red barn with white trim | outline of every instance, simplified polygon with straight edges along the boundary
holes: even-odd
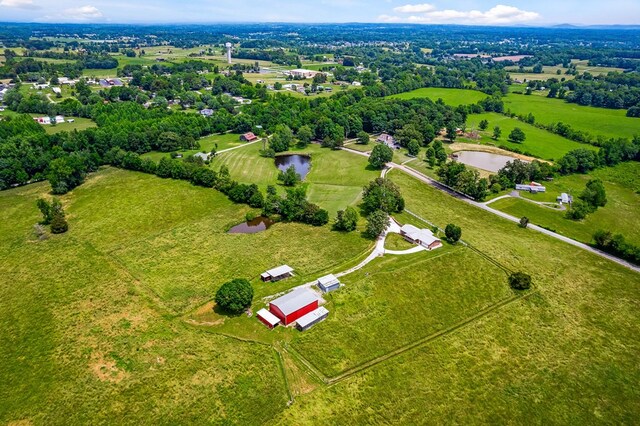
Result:
[[[313,311],[318,308],[318,297],[312,292],[304,287],[291,292],[272,301],[269,306],[269,311],[281,320],[284,325],[290,324],[308,313]]]

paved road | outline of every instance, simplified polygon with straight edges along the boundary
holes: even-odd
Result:
[[[387,163],[387,169],[396,169],[408,174],[429,185],[473,206],[494,214],[505,219],[518,224],[521,219],[492,208],[486,204],[477,202],[465,195],[457,192],[437,181],[419,172],[404,165],[400,165],[396,163]],[[634,265],[626,261],[585,244],[535,225],[529,224],[528,228],[557,239],[612,261],[620,265],[640,273],[640,267]],[[347,148],[343,148],[345,151],[367,157],[370,155]]]

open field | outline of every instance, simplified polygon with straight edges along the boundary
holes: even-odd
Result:
[[[627,162],[612,168],[605,168],[599,169],[587,175],[573,175],[557,178],[552,182],[544,182],[548,192],[541,194],[522,193],[523,197],[542,202],[554,202],[556,197],[563,192],[570,193],[576,198],[583,191],[588,179],[599,178],[604,182],[607,195],[608,203],[581,221],[575,221],[564,218],[564,212],[543,207],[523,200],[513,199],[503,199],[491,204],[492,207],[518,217],[527,216],[533,223],[554,230],[559,233],[586,243],[590,243],[594,232],[601,229],[623,234],[631,243],[640,244],[640,230],[637,225],[640,218],[640,165],[636,162]]]
[[[328,423],[354,424],[396,422],[407,424],[423,423],[426,415],[432,422],[490,423],[494,422],[535,423],[600,423],[612,420],[632,423],[638,415],[640,369],[635,359],[640,347],[638,338],[638,275],[613,263],[530,230],[520,229],[515,225],[454,199],[396,171],[392,171],[389,176],[400,185],[409,210],[442,225],[452,222],[462,226],[464,240],[514,270],[521,270],[532,274],[536,288],[527,296],[506,304],[466,325],[330,386],[299,397],[277,422],[296,425],[311,424],[317,417]],[[393,323],[402,317],[403,311],[396,311],[388,319]],[[470,278],[466,285],[473,287],[477,280]],[[408,305],[425,303],[411,300]],[[330,328],[328,322],[318,327]]]
[[[359,199],[363,186],[380,175],[378,171],[367,169],[367,158],[349,155],[321,147],[313,143],[304,149],[294,148],[290,153],[301,153],[311,155],[311,169],[305,180],[309,200],[328,210],[333,215],[336,211],[355,204]],[[264,188],[269,184],[276,185],[279,172],[274,163],[274,159],[261,157],[258,152],[262,147],[262,143],[257,143],[247,147],[220,154],[212,162],[211,167],[217,170],[224,164],[229,168],[232,178],[245,183],[255,183]]]
[[[361,270],[342,279],[345,287],[330,296],[328,307],[331,312],[329,319],[309,332],[301,334],[290,345],[326,375],[332,376],[448,327],[511,295],[505,272],[467,248],[447,246],[433,251],[401,256],[387,255],[371,263]]]
[[[446,104],[455,105],[453,106],[474,104],[488,96],[481,92],[473,90],[459,89],[435,88],[423,88],[390,96],[390,98],[401,99],[409,99],[426,97],[435,101],[441,98]]]
[[[97,127],[96,123],[92,120],[88,118],[74,117],[65,117],[65,119],[72,119],[75,121],[73,123],[69,123],[65,121],[64,123],[56,124],[55,126],[49,125],[43,126],[48,134],[53,134],[65,131],[71,131],[76,130],[81,131],[93,127]]]
[[[524,95],[511,93],[504,97],[505,110],[510,110],[515,113],[524,115],[531,113],[535,116],[536,122],[547,124],[562,122],[571,125],[574,129],[584,131],[596,135],[602,135],[608,137],[622,137],[631,138],[635,135],[640,134],[640,120],[624,116],[627,111],[591,107],[568,103],[563,100],[548,98],[544,96]]]
[[[71,229],[65,234],[39,242],[31,236],[31,227],[41,218],[34,201],[49,190],[48,183],[41,183],[0,193],[0,304],[0,365],[0,423],[48,424],[199,422],[203,420],[233,424],[261,424],[286,407],[287,393],[275,352],[267,346],[245,343],[215,335],[205,334],[165,315],[152,300],[147,289],[147,277],[133,274],[113,253],[113,247],[164,232],[165,239],[178,232],[181,226],[205,217],[223,201],[211,192],[173,181],[165,181],[149,176],[109,169],[92,176],[86,184],[64,197]],[[215,265],[216,254],[210,253],[204,266]],[[207,282],[213,285],[213,274]]]
[[[556,160],[560,158],[569,151],[582,148],[595,150],[596,148],[591,145],[583,144],[567,139],[555,134],[520,121],[497,113],[486,113],[482,114],[473,114],[468,116],[467,123],[467,127],[471,129],[478,129],[478,125],[482,120],[486,120],[490,123],[486,131],[479,131],[480,135],[480,139],[470,141],[472,142],[498,146],[503,145],[545,160]],[[508,140],[508,134],[516,127],[522,128],[527,137],[523,143],[513,143]],[[492,137],[494,126],[499,126],[502,131],[502,135],[500,139],[496,141]]]
[[[182,157],[192,156],[200,152],[210,152],[217,146],[218,151],[239,146],[246,143],[239,140],[240,134],[228,133],[223,134],[215,134],[204,137],[198,140],[200,147],[199,149],[176,151],[184,155]],[[158,161],[164,157],[170,157],[170,153],[166,152],[153,151],[142,155],[142,158],[149,158]]]

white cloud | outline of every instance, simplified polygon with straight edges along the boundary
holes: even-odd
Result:
[[[417,11],[426,4],[421,4],[417,5],[407,5],[393,10],[400,13],[401,11],[397,9],[403,9],[404,13],[415,13],[407,17],[403,17],[384,15],[379,16],[378,20],[384,22],[434,23],[453,23],[487,25],[514,24],[538,20],[541,16],[536,12],[522,10],[513,6],[501,5],[497,5],[487,11],[482,12],[477,10],[463,11],[447,9],[448,10],[439,10],[433,9],[423,12]],[[411,8],[417,8],[412,11]]]
[[[436,9],[434,5],[426,3],[422,4],[408,4],[403,6],[395,7],[393,10],[398,13],[423,13],[430,12]]]
[[[38,8],[38,6],[34,4],[33,0],[0,0],[0,6],[15,8],[31,9]]]
[[[75,8],[71,8],[64,10],[64,14],[68,19],[81,21],[86,20],[98,19],[103,17],[102,13],[99,9],[94,6],[87,5]]]

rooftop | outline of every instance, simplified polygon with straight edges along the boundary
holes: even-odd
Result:
[[[318,300],[318,297],[311,291],[305,288],[300,288],[291,292],[272,301],[271,303],[279,309],[284,315],[288,315],[296,311],[302,307],[306,306]]]
[[[287,265],[283,265],[278,267],[277,267],[267,271],[263,274],[269,275],[273,277],[275,277],[287,274],[293,272],[293,268]]]
[[[332,274],[329,274],[318,279],[318,283],[322,285],[327,285],[332,284],[339,281],[338,280],[336,276]]]
[[[263,308],[257,312],[257,316],[261,317],[271,325],[274,326],[279,323],[280,323],[280,319],[267,310]]]
[[[296,321],[299,326],[304,328],[318,319],[328,314],[330,312],[326,308],[321,306],[309,313],[303,316]]]

